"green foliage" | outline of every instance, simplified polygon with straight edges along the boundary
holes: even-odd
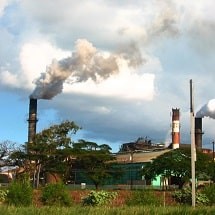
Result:
[[[180,203],[191,204],[192,200],[192,197],[191,190],[187,188],[184,188],[184,189],[177,191],[176,190],[173,194],[173,197],[176,201]]]
[[[8,189],[7,202],[10,204],[17,206],[28,206],[32,204],[33,195],[33,191],[32,187],[30,183],[29,177],[26,175],[22,176],[24,177],[15,180],[9,185]]]
[[[0,190],[0,201],[1,203],[5,202],[7,197],[8,191],[9,190]]]
[[[39,160],[42,165],[42,166],[45,171],[62,173],[65,172],[68,163],[64,161],[72,154],[71,144],[72,145],[70,134],[75,134],[79,128],[74,122],[66,121],[58,125],[54,125],[47,129],[45,129],[41,132],[35,135],[34,143],[30,144],[28,144],[28,155],[30,160]]]
[[[13,165],[14,163],[14,162],[11,158],[10,160],[10,155],[15,151],[17,150],[16,143],[9,140],[4,140],[6,141],[1,141],[0,144],[0,159],[1,163],[4,163],[2,164],[6,166],[9,165]],[[6,181],[5,183],[7,183]]]
[[[106,215],[165,215],[203,215],[209,215],[215,214],[215,207],[209,207],[203,206],[196,208],[179,205],[181,206],[158,207],[154,206],[138,206],[108,207],[103,206],[99,207],[84,207],[80,205],[75,205],[71,207],[60,207],[56,206],[48,207],[37,207],[33,206],[27,207],[14,207],[2,205],[0,207],[0,214],[3,215],[50,215],[60,215],[58,214],[65,215]]]
[[[145,207],[141,206],[129,207],[130,206],[118,207],[84,207],[77,205],[78,206],[68,207],[32,207],[34,206],[28,207],[14,207],[0,206],[0,214],[3,215],[50,215],[60,215],[58,214],[65,215],[165,215],[201,215],[206,214],[204,215],[209,215],[215,214],[215,207],[198,207],[196,210],[191,207],[182,206],[166,207],[145,206]]]
[[[209,163],[207,167],[207,171],[208,169],[207,173],[211,180],[215,183],[215,161],[214,163],[213,161]]]
[[[148,190],[136,190],[138,191],[133,191],[131,196],[126,202],[127,205],[130,206],[143,206],[147,205],[160,206],[162,205],[162,198],[156,195],[154,191]]]
[[[87,178],[89,178],[94,184],[96,188],[97,189],[99,185],[103,184],[108,178],[112,177],[114,173],[112,170],[112,163],[108,161],[110,161],[115,160],[110,151],[112,149],[107,145],[105,144],[99,145],[93,142],[89,142],[84,140],[79,140],[79,142],[74,144],[73,143],[73,148],[76,153],[76,159],[75,163],[78,169],[82,169],[85,173]]]
[[[154,159],[152,163],[147,163],[143,169],[143,175],[144,175],[146,179],[155,179],[157,175],[161,175],[165,177],[169,177],[174,176],[179,179],[178,180],[178,184],[180,188],[182,188],[184,183],[188,181],[191,177],[191,165],[190,158],[191,156],[190,149],[183,148],[179,149],[171,150],[161,155]],[[207,155],[199,151],[197,151],[196,171],[196,175],[197,177],[208,174],[207,173],[207,169],[208,165],[210,162],[210,157]]]
[[[203,193],[206,195],[209,200],[209,204],[212,205],[214,205],[215,203],[215,184],[211,184],[213,185],[206,186],[203,190]]]
[[[42,191],[42,195],[41,199],[44,204],[47,205],[67,206],[70,206],[72,201],[72,200],[68,192],[65,187],[62,183],[58,183],[54,184],[48,184],[47,187],[46,185]]]
[[[74,155],[72,147],[72,142],[71,135],[76,133],[80,128],[73,122],[65,121],[60,124],[54,125],[36,134],[34,139],[32,143],[28,143],[23,146],[23,150],[21,152],[20,150],[15,152],[11,155],[11,159],[15,160],[17,165],[24,167],[25,170],[32,174],[33,173],[37,177],[34,177],[34,183],[35,187],[38,187],[39,183],[40,174],[42,173],[49,172],[63,174],[69,171],[71,167],[71,159],[72,155]],[[28,162],[33,161],[35,162]]]
[[[181,190],[177,191],[176,190],[173,194],[173,196],[178,203],[182,204],[186,204],[191,205],[192,203],[192,191],[190,187],[187,187]],[[203,193],[199,191],[197,191],[196,194],[196,204],[199,205],[207,205],[209,204],[209,200],[206,194]]]
[[[112,200],[116,198],[117,194],[116,192],[109,192],[101,190],[102,191],[92,191],[84,198],[82,200],[83,205],[85,206],[89,205],[90,206],[97,206],[106,205],[112,201]]]

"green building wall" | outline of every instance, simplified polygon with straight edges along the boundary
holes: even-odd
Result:
[[[153,186],[157,187],[161,185],[161,177],[159,176],[157,176],[156,179],[152,180],[152,186]]]
[[[121,164],[114,164],[113,169],[113,171],[119,171],[116,175],[118,176],[112,177],[105,181],[104,185],[147,185],[160,186],[160,177],[157,177],[156,180],[151,181],[153,182],[146,182],[143,177],[141,171],[143,167],[146,164],[142,163],[125,163]],[[84,172],[83,170],[76,170],[72,173],[74,174],[73,179],[74,177],[74,183],[77,184],[85,183],[88,185],[93,185],[92,181],[90,180]]]

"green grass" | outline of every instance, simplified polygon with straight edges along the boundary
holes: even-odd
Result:
[[[54,215],[86,215],[84,214],[91,215],[128,215],[126,214],[131,215],[129,214],[136,215],[150,215],[167,214],[172,215],[170,214],[179,215],[204,215],[215,214],[215,207],[199,207],[195,208],[189,207],[153,207],[154,206],[146,207],[116,207],[112,208],[104,207],[83,207],[79,206],[69,207],[45,207],[37,208],[32,206],[30,207],[25,207],[3,206],[4,205],[0,206],[0,215],[6,215],[4,214],[11,215],[45,215],[49,214]]]

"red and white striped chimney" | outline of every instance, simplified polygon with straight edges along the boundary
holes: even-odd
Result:
[[[175,149],[179,148],[180,140],[180,116],[179,109],[175,108],[177,109],[173,109],[172,107],[172,148]]]

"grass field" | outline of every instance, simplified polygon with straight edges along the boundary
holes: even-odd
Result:
[[[198,215],[207,215],[211,214],[211,215],[215,214],[215,207],[198,207],[194,208],[190,207],[178,207],[180,206],[174,207],[119,207],[115,207],[111,208],[105,207],[83,207],[79,206],[69,207],[39,207],[41,208],[33,207],[21,207],[3,206],[4,205],[0,206],[0,215],[6,215],[4,214],[11,215],[86,215],[123,215],[152,215],[167,214],[172,215],[170,214],[177,215]]]

